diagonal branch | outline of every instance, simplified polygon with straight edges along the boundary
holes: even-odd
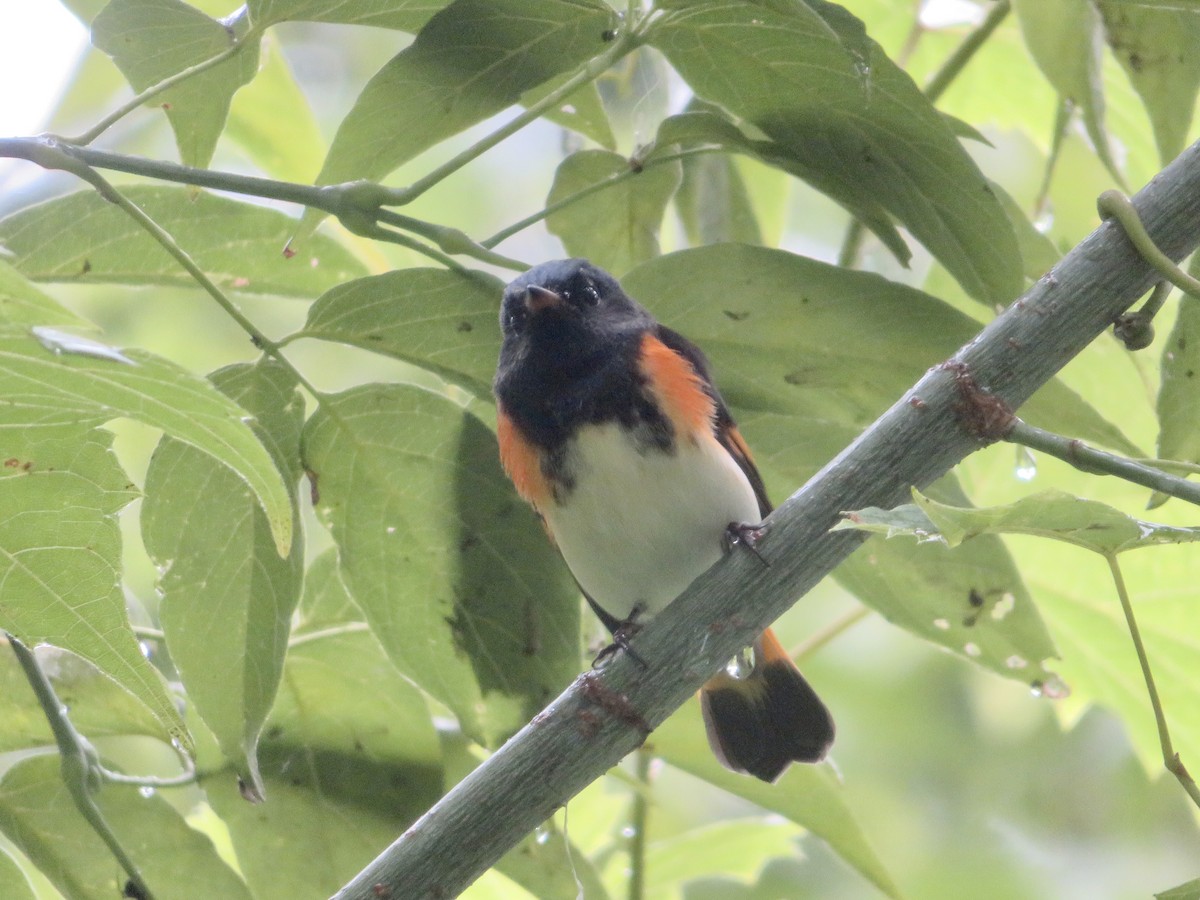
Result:
[[[871,506],[890,507],[908,498],[911,486],[926,486],[986,442],[963,426],[963,399],[959,386],[963,373],[1015,409],[1103,331],[1158,279],[1116,223],[1104,223],[945,365],[933,370],[769,518],[769,531],[756,547],[772,562],[768,568],[744,553],[728,554],[640,632],[634,643],[645,668],[620,653],[600,672],[582,675],[526,727],[458,785],[336,896],[336,900],[372,900],[377,897],[446,898],[457,895],[524,835],[637,746],[711,674],[860,545],[861,535],[829,531],[842,510]],[[1135,198],[1136,207],[1154,243],[1175,261],[1200,244],[1200,144],[1186,151]]]

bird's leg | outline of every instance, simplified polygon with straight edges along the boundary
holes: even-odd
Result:
[[[594,668],[604,660],[620,650],[625,652],[645,670],[647,663],[631,648],[630,641],[643,626],[637,620],[644,611],[643,604],[639,603],[635,605],[626,619],[621,621],[612,629],[613,641],[601,650],[593,660],[592,667]]]
[[[757,543],[767,531],[767,527],[765,523],[752,524],[731,522],[726,527],[724,534],[724,547],[726,552],[731,552],[735,546],[743,546],[755,555],[766,568],[771,565],[756,547]]]

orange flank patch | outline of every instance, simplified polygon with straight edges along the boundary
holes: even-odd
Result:
[[[497,418],[497,435],[502,465],[522,498],[541,511],[552,496],[552,488],[540,465],[540,456],[536,448],[527,439],[500,407]]]
[[[703,381],[691,364],[652,334],[647,334],[642,341],[640,364],[641,371],[658,406],[671,422],[677,435],[691,435],[695,441],[702,434],[711,435],[716,409],[714,400],[705,389]]]

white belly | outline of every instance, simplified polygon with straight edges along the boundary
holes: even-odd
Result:
[[[543,512],[561,552],[581,587],[599,606],[618,620],[625,620],[636,607],[641,618],[661,610],[723,554],[725,529],[729,523],[756,523],[760,518],[757,501],[747,477],[715,438],[694,445],[680,440],[673,456],[652,449],[640,454],[617,424],[585,426],[568,449],[568,468],[575,477],[575,486],[562,505],[552,504]]]

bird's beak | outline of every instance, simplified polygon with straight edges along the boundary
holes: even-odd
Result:
[[[524,300],[525,306],[530,313],[538,313],[545,309],[559,306],[564,302],[563,297],[557,293],[541,286],[533,285],[526,289]]]

